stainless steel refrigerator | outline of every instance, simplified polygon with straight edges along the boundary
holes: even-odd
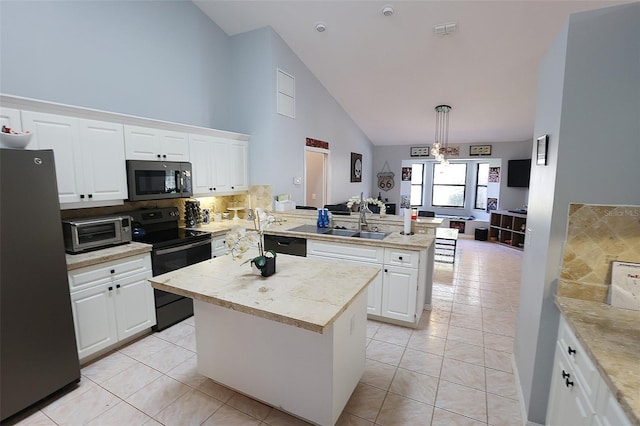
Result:
[[[0,420],[4,420],[64,387],[81,379],[68,283],[53,151],[0,149]]]

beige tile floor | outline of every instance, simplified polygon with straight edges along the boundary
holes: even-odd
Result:
[[[521,425],[517,391],[511,366],[511,356],[518,301],[522,252],[492,243],[460,238],[455,265],[436,263],[433,293],[433,309],[424,313],[418,328],[414,330],[372,321],[368,321],[366,370],[339,420],[338,425]],[[267,425],[301,425],[306,423],[219,385],[196,373],[194,326],[191,318],[164,331],[147,336],[82,368],[82,380],[77,388],[56,400],[34,408],[19,421],[20,425]]]

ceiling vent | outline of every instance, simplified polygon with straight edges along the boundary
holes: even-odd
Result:
[[[444,36],[456,31],[457,29],[457,24],[455,23],[448,23],[444,24],[438,25],[434,27],[434,34]]]

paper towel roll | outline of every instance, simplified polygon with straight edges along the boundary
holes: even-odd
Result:
[[[403,231],[405,235],[409,235],[411,232],[411,210],[405,207],[404,212],[404,231]]]

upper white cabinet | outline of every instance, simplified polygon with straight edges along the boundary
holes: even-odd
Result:
[[[238,141],[218,137],[190,134],[189,139],[190,156],[192,164],[194,196],[201,195],[222,195],[247,190],[248,186],[247,169],[248,142],[244,141]]]
[[[123,129],[121,124],[113,123],[28,111],[22,111],[21,115],[24,128],[34,132],[28,149],[50,149],[54,151],[59,198],[63,208],[82,207],[120,203],[127,198]]]
[[[190,158],[188,136],[186,133],[136,126],[124,125],[125,138],[126,160],[133,160],[172,161],[183,162],[188,162]]]

